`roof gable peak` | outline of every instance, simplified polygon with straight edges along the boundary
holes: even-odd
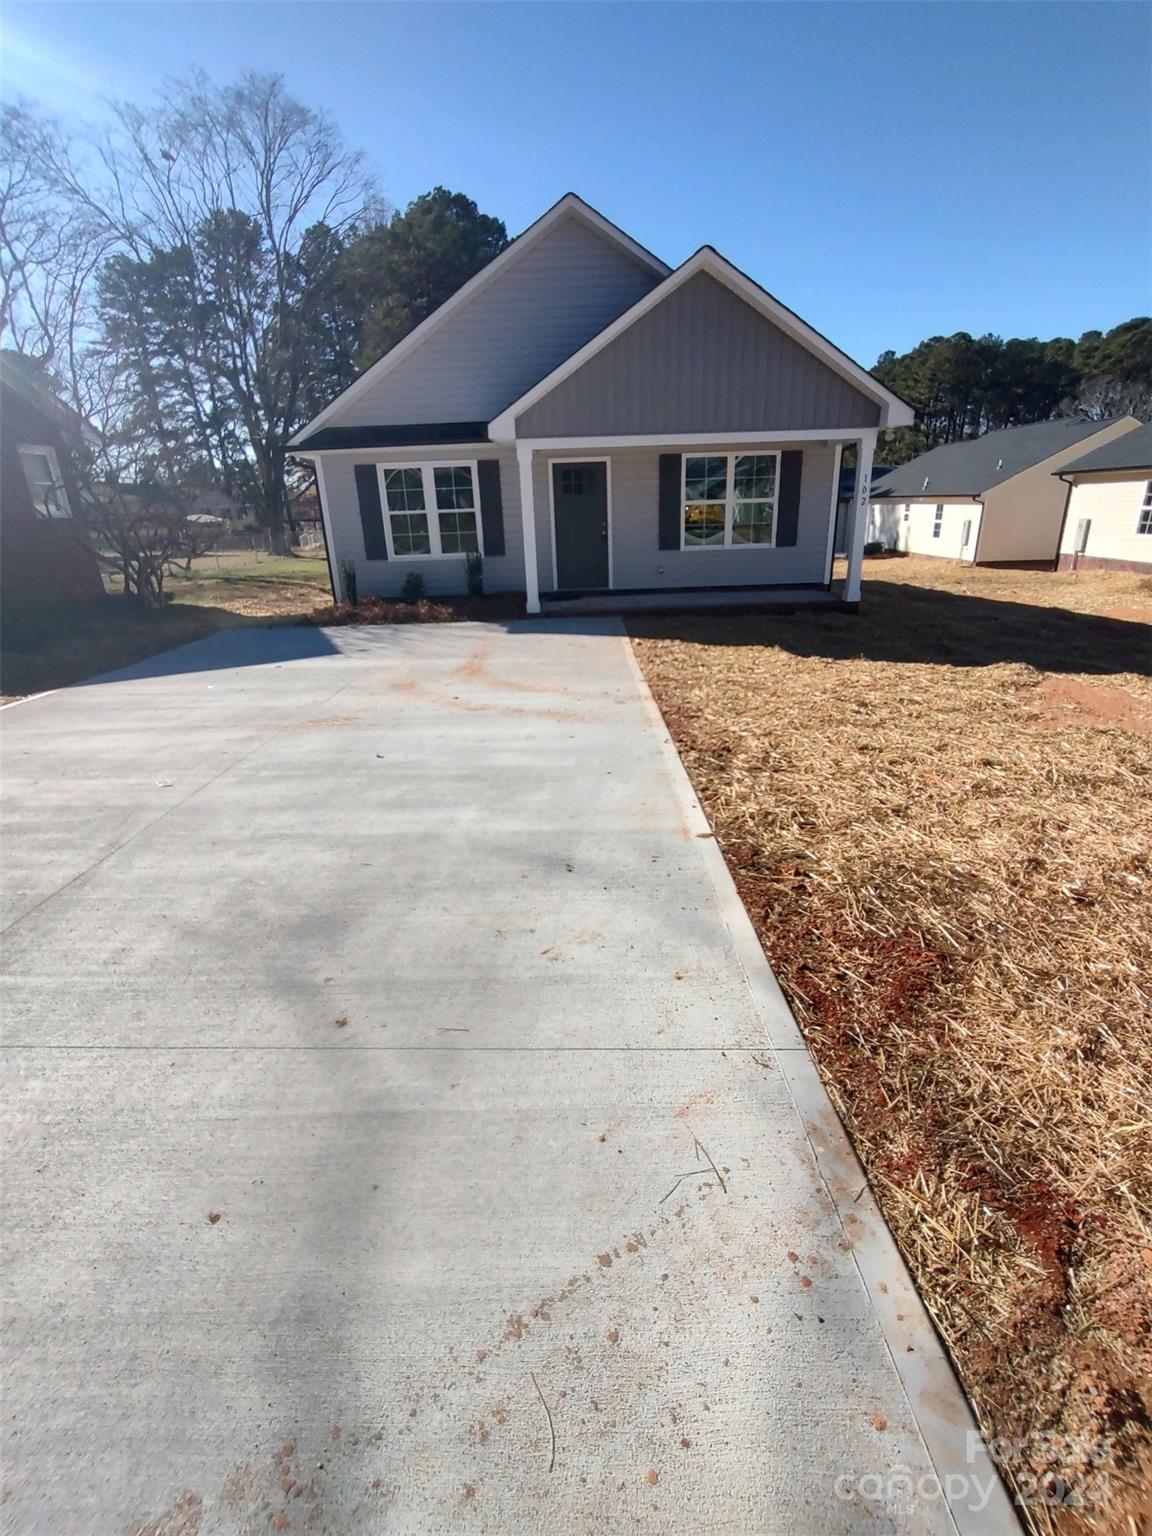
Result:
[[[574,192],[567,192],[427,317],[348,386],[340,395],[295,433],[287,446],[299,446],[320,428],[332,423],[344,410],[413,353],[460,308],[511,267],[565,218],[576,218],[659,280],[668,277],[670,267]]]

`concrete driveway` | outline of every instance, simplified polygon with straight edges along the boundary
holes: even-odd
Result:
[[[3,713],[6,1130],[2,1225],[5,1254],[4,1530],[51,1535],[209,1536],[219,1532],[777,1532],[1013,1530],[1013,1518],[988,1462],[965,1444],[971,1420],[762,956],[623,637],[611,620],[529,626],[233,631],[85,686],[17,705]]]

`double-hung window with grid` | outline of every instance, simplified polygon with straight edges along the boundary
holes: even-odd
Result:
[[[1152,535],[1152,480],[1146,484],[1145,492],[1136,531],[1138,535]]]
[[[683,509],[683,545],[684,549],[757,545],[770,546],[774,544],[779,476],[779,457],[778,453],[730,454],[684,456]]]
[[[437,558],[482,553],[482,534],[475,463],[427,463],[397,466],[381,466],[386,535],[390,559]]]

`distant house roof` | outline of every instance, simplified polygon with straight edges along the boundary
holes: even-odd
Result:
[[[1062,467],[1057,473],[1062,474],[1092,471],[1125,470],[1129,469],[1152,470],[1152,422],[1131,431]]]
[[[856,473],[854,464],[841,468],[839,473],[838,492],[839,499],[851,498],[855,493]],[[890,471],[887,466],[879,466],[873,468],[870,480],[870,486],[874,493],[879,484]]]
[[[347,448],[398,447],[461,443],[483,443],[488,441],[488,421],[411,424],[387,426],[325,427],[295,441],[292,448],[301,452]]]
[[[980,437],[939,446],[900,466],[894,468],[875,491],[878,498],[897,498],[927,496],[977,496],[1017,474],[1095,434],[1113,423],[1109,421],[1086,421],[1074,418],[1061,419],[992,431]]]
[[[0,352],[0,383],[12,389],[51,421],[55,421],[62,430],[73,434],[94,445],[100,443],[100,435],[83,417],[57,395],[43,382],[35,376],[36,364],[6,349]]]

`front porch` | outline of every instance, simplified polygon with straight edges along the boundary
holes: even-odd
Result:
[[[774,431],[515,441],[528,612],[565,616],[693,609],[770,610],[857,605],[866,520],[858,499],[843,588],[833,590],[832,567],[841,457],[850,443],[863,472],[858,483],[867,487],[877,431],[857,428],[803,428]]]

